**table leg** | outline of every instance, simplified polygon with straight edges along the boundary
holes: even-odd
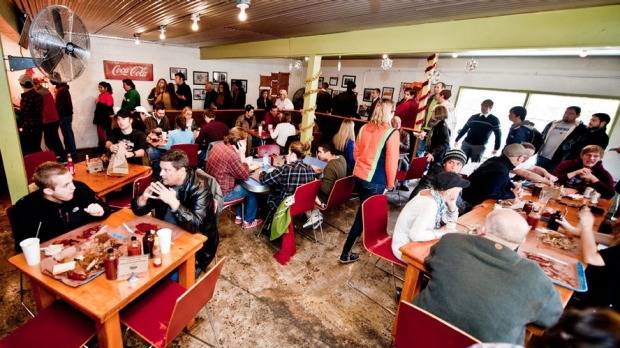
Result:
[[[96,325],[99,347],[103,348],[114,347],[123,347],[123,342],[120,321],[120,317],[118,312],[117,312],[109,318],[103,323],[97,321]]]
[[[402,301],[411,302],[416,295],[420,292],[422,282],[423,272],[412,264],[408,264],[406,271],[400,300]],[[396,332],[396,326],[398,315],[398,309],[393,326],[392,333],[394,336]]]
[[[178,269],[179,275],[179,284],[187,289],[194,285],[195,281],[195,255],[191,255],[185,262],[180,265]],[[187,329],[190,329],[194,323],[194,318],[187,324]],[[205,272],[208,270],[204,270]]]
[[[33,295],[38,311],[40,311],[56,301],[56,296],[49,292],[44,288],[40,286],[35,282],[29,279]]]

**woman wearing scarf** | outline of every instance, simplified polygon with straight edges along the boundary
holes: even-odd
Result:
[[[401,212],[396,222],[392,239],[392,250],[395,256],[402,260],[402,254],[398,249],[412,241],[427,241],[439,238],[445,233],[451,231],[443,230],[439,230],[442,225],[451,222],[456,223],[458,216],[458,210],[456,203],[458,197],[461,189],[469,186],[469,182],[461,178],[460,175],[452,172],[442,172],[435,177],[431,189],[422,190],[418,195],[408,202]]]

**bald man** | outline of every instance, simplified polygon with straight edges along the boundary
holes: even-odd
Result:
[[[559,294],[548,277],[536,263],[520,256],[516,251],[524,241],[529,228],[525,220],[517,213],[511,210],[499,209],[487,214],[482,231],[485,237],[455,233],[445,235],[432,247],[430,255],[425,259],[425,264],[430,273],[431,279],[425,289],[413,300],[414,304],[445,320],[484,342],[501,342],[517,344],[524,344],[525,324],[532,323],[544,327],[552,326],[559,318],[563,310]]]

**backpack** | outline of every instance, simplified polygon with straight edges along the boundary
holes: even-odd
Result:
[[[524,126],[530,130],[531,137],[528,142],[532,144],[535,148],[537,154],[538,153],[542,146],[544,142],[544,139],[542,133],[535,128],[533,123],[526,121],[525,120],[523,126]]]

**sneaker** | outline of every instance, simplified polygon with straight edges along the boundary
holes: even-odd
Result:
[[[250,222],[244,222],[244,228],[248,229],[251,228],[257,227],[262,225],[263,224],[263,220],[261,219],[255,219],[254,221]]]
[[[343,256],[341,256],[339,260],[341,264],[346,264],[355,262],[359,260],[359,254],[351,252],[343,258]]]
[[[236,225],[240,225],[242,222],[242,218],[240,216],[236,216],[234,222]]]
[[[400,287],[396,287],[395,292],[395,298],[397,303],[401,302],[400,301],[401,296],[402,292],[402,288]]]

